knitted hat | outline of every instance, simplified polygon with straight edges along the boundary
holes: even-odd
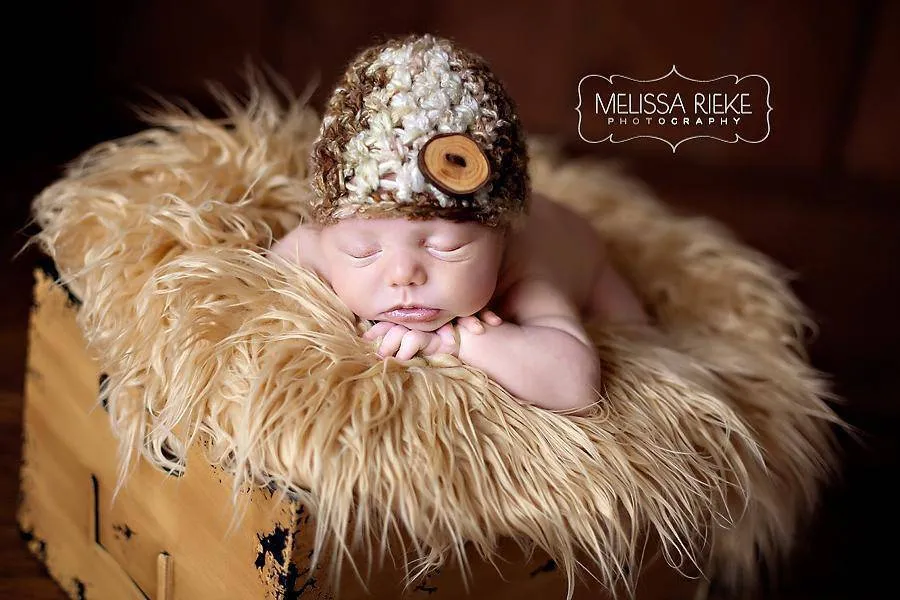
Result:
[[[457,221],[474,221],[491,226],[512,223],[527,210],[530,185],[524,136],[513,102],[484,59],[445,39],[428,34],[395,38],[365,50],[353,59],[326,105],[320,133],[313,146],[310,166],[315,197],[312,202],[313,213],[318,222],[326,225],[351,216],[368,217],[403,216],[414,219],[445,218]]]

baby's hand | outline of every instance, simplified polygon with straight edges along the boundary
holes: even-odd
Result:
[[[426,332],[409,329],[405,326],[386,321],[380,321],[362,335],[363,339],[372,340],[383,337],[377,353],[382,357],[396,355],[397,360],[409,360],[418,353],[426,356],[445,353],[457,356],[459,347],[452,323],[448,323],[433,332]]]
[[[479,334],[485,332],[484,323],[493,326],[498,326],[503,323],[502,319],[494,312],[490,310],[485,310],[480,313],[480,317],[475,315],[461,317],[457,318],[457,323],[472,333]]]

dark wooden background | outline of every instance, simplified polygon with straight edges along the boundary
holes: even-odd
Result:
[[[243,89],[242,66],[246,60],[267,65],[288,78],[298,92],[318,77],[312,103],[319,107],[348,59],[380,36],[427,31],[452,37],[488,58],[517,101],[528,130],[560,136],[569,152],[620,159],[678,209],[712,215],[796,273],[795,290],[813,312],[821,330],[811,349],[815,365],[833,375],[836,391],[846,400],[838,411],[862,431],[864,444],[845,443],[845,478],[827,491],[816,525],[798,539],[798,552],[769,598],[868,598],[868,591],[891,583],[898,536],[895,502],[888,492],[897,474],[899,409],[896,390],[900,360],[900,317],[896,298],[900,269],[900,168],[900,1],[855,2],[700,0],[686,8],[665,0],[557,0],[543,4],[510,0],[428,3],[412,0],[362,3],[345,0],[212,0],[137,2],[88,0],[59,7],[37,3],[17,3],[2,25],[3,172],[0,201],[5,214],[0,305],[0,455],[2,479],[0,537],[0,598],[62,598],[62,594],[25,550],[14,525],[26,331],[34,253],[11,257],[23,245],[30,198],[58,175],[63,164],[94,143],[139,129],[130,106],[149,102],[148,92],[181,97],[209,109],[205,80],[215,80],[238,92]],[[674,155],[666,144],[649,139],[613,145],[584,143],[577,135],[577,81],[586,74],[621,74],[653,79],[673,66],[695,79],[758,72],[772,83],[772,135],[762,144],[730,144],[701,139],[682,144]]]

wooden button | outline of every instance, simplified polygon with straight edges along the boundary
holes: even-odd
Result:
[[[490,167],[486,156],[474,140],[463,134],[438,134],[428,141],[420,151],[418,159],[419,169],[430,182],[443,192],[455,195],[471,194],[487,183],[490,175]]]

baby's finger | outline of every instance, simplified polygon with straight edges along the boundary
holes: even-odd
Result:
[[[402,338],[399,349],[396,354],[397,360],[409,360],[421,349],[427,346],[431,336],[423,332],[411,330],[405,333]]]
[[[429,339],[426,345],[421,348],[420,353],[425,356],[432,356],[441,353],[453,353],[453,347],[448,347],[442,337],[435,332],[428,334]]]
[[[455,348],[457,344],[456,334],[452,323],[447,323],[441,327],[435,332],[442,342],[445,348]]]
[[[377,323],[361,335],[364,340],[374,340],[383,335],[393,327],[393,323],[386,321],[382,321]]]
[[[405,334],[409,330],[402,326],[398,325],[394,325],[385,335],[378,351],[379,356],[384,357],[394,355],[397,351]]]
[[[493,326],[497,326],[503,323],[503,320],[494,312],[490,310],[484,310],[481,315],[481,319],[486,323]]]
[[[466,316],[458,318],[458,324],[464,327],[469,331],[475,334],[479,334],[485,332],[484,326],[478,318],[473,316]]]

